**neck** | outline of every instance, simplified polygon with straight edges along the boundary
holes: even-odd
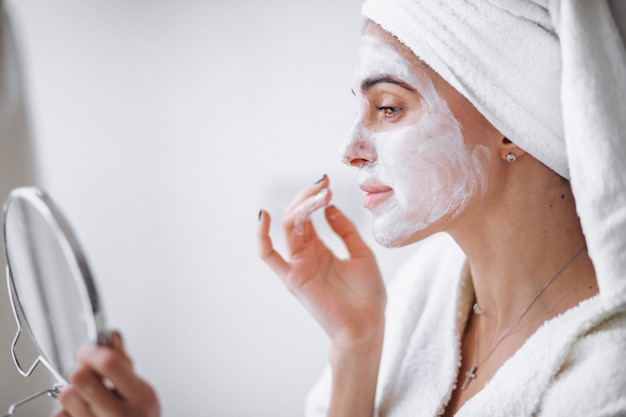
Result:
[[[535,181],[527,179],[512,183],[495,194],[496,204],[490,205],[488,199],[472,217],[467,228],[449,231],[463,249],[468,258],[477,302],[484,312],[487,337],[494,338],[506,331],[541,290],[541,294],[534,302],[520,323],[520,327],[534,330],[544,321],[565,311],[597,293],[597,285],[591,261],[584,249],[580,255],[561,271],[559,270],[586,244],[576,212],[574,199],[568,183],[545,175]],[[555,279],[542,292],[542,289],[553,277]]]

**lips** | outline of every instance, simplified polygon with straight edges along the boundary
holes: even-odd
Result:
[[[360,187],[366,194],[363,201],[363,206],[366,208],[370,208],[377,204],[386,199],[390,196],[394,189],[381,183],[373,180],[368,180],[361,183]]]

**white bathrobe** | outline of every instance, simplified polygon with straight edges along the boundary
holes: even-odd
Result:
[[[598,282],[599,294],[545,323],[507,360],[482,390],[464,404],[456,416],[586,416],[626,416],[626,50],[621,36],[626,36],[626,0],[499,0],[367,0],[363,9],[365,15],[396,36],[475,105],[497,127],[542,162],[571,181],[579,215]],[[460,340],[474,297],[462,252],[450,238],[437,235],[420,244],[415,256],[390,285],[385,337],[376,398],[376,416],[397,417],[435,416],[443,411],[454,388],[460,364]],[[330,390],[329,369],[310,393],[307,404],[307,417],[325,416]]]
[[[456,416],[534,416],[593,417],[626,415],[626,310],[619,308],[606,309],[600,297],[596,296],[561,315],[544,323],[498,371],[482,390],[464,404]],[[390,284],[385,339],[378,383],[375,417],[418,417],[435,416],[443,412],[456,383],[460,362],[460,340],[475,297],[461,250],[448,235],[437,235],[421,243],[415,254]],[[330,372],[328,368],[307,398],[306,417],[325,417],[330,394]]]

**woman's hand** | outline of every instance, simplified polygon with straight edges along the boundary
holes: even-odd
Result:
[[[156,393],[150,385],[135,374],[131,360],[125,352],[119,333],[112,332],[109,346],[94,345],[81,348],[77,354],[77,367],[70,377],[71,385],[63,390],[58,398],[63,408],[54,417],[160,417],[160,407]]]
[[[331,352],[330,361],[333,372],[333,392],[328,416],[337,415],[372,415],[375,390],[383,338],[386,295],[382,279],[373,254],[360,237],[354,226],[337,208],[330,206],[329,178],[325,176],[320,182],[306,188],[294,201],[286,211],[283,226],[289,251],[287,261],[274,249],[269,235],[270,217],[268,213],[261,211],[258,233],[260,256],[276,273],[289,289],[317,320],[331,339]],[[310,220],[310,214],[324,207],[327,221],[334,231],[344,241],[350,257],[344,260],[337,259],[318,237]]]
[[[349,347],[362,341],[382,325],[386,296],[382,280],[372,252],[365,244],[351,222],[334,206],[326,207],[325,213],[328,223],[344,242],[350,255],[349,259],[343,260],[337,259],[318,237],[310,219],[312,212],[328,205],[330,201],[329,179],[325,176],[322,181],[306,188],[293,202],[286,211],[283,223],[289,254],[287,261],[273,248],[269,235],[270,215],[262,210],[258,234],[261,257],[283,281],[287,287],[315,317],[337,347]]]

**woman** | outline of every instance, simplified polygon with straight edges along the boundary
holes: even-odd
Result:
[[[343,162],[360,169],[365,207],[372,211],[376,241],[391,248],[419,242],[415,256],[386,290],[371,252],[348,219],[330,203],[332,195],[328,176],[303,190],[287,210],[283,223],[289,250],[287,259],[273,249],[269,234],[270,214],[261,210],[258,236],[261,256],[327,332],[331,342],[329,368],[311,393],[307,406],[308,416],[434,416],[620,415],[626,413],[626,373],[622,363],[626,345],[625,221],[626,189],[623,167],[626,96],[626,53],[607,2],[503,0],[442,1],[368,0],[362,9],[369,20],[364,29],[354,90],[361,106],[351,138],[343,146]],[[72,387],[62,393],[63,416],[158,416],[158,404],[149,385],[136,377],[118,339],[113,348],[91,347],[81,351]],[[319,209],[348,248],[349,259],[338,260],[318,238],[308,217]],[[99,380],[109,379],[117,390],[111,392]]]
[[[351,258],[339,261],[318,239],[307,216],[330,203],[329,178],[307,188],[287,210],[283,223],[289,250],[287,261],[273,249],[269,235],[269,214],[262,212],[259,236],[262,257],[325,329],[331,340],[330,369],[311,393],[308,415],[350,416],[517,415],[620,415],[626,412],[626,379],[622,363],[626,347],[626,313],[624,309],[624,189],[623,175],[606,170],[612,183],[586,183],[601,165],[622,164],[602,148],[608,145],[624,156],[624,138],[604,138],[606,125],[591,125],[594,136],[563,130],[559,97],[560,58],[558,37],[550,23],[550,13],[560,13],[564,74],[577,45],[566,44],[569,30],[580,39],[594,36],[593,29],[582,25],[586,18],[602,22],[600,44],[614,41],[615,77],[609,84],[625,90],[624,49],[605,2],[552,2],[549,9],[527,1],[434,2],[369,0],[362,9],[370,20],[364,29],[354,90],[362,108],[352,135],[343,148],[343,161],[361,171],[360,186],[365,192],[364,206],[372,212],[375,238],[384,246],[405,246],[444,230],[458,245],[437,237],[422,245],[412,263],[391,284],[388,306],[383,285],[371,255],[348,220],[332,205],[325,210],[329,224],[345,242]],[[576,112],[565,105],[564,118],[567,123]],[[596,85],[588,95],[608,95]],[[606,123],[624,123],[624,116],[617,115]],[[563,136],[568,140],[569,162],[564,152]],[[621,231],[606,230],[608,220]],[[587,227],[583,234],[579,214]],[[574,196],[581,202],[578,213]]]

